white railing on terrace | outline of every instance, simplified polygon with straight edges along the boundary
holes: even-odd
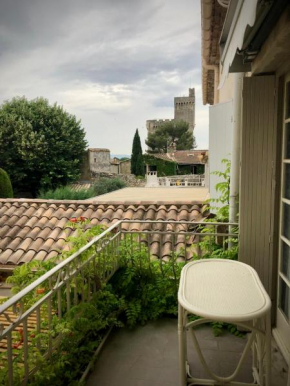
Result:
[[[44,357],[49,358],[60,339],[60,335],[53,338],[51,334],[47,334],[47,340],[43,341],[43,333],[52,330],[52,320],[54,316],[61,320],[73,306],[83,302],[89,302],[92,296],[99,288],[99,283],[108,281],[118,268],[119,248],[121,240],[131,239],[135,236],[139,245],[144,244],[148,246],[148,259],[152,259],[151,247],[158,239],[160,245],[164,242],[171,251],[180,255],[180,259],[187,260],[194,255],[202,258],[202,252],[198,243],[205,237],[213,237],[216,243],[227,249],[229,241],[239,236],[234,230],[239,225],[232,223],[213,223],[178,221],[138,221],[121,220],[110,227],[75,253],[57,265],[0,306],[0,347],[3,356],[0,362],[0,369],[5,367],[9,386],[13,385],[15,366],[24,366],[24,377],[23,384],[27,383],[29,377],[37,368],[37,363],[32,362],[30,349],[32,338],[36,339],[38,352]],[[22,337],[19,343],[19,331]],[[170,259],[170,253],[165,256]],[[16,344],[19,354],[15,350]],[[203,232],[206,225],[207,231]],[[184,247],[180,248],[182,242]],[[195,248],[191,249],[194,243]]]
[[[158,178],[160,187],[161,186],[175,186],[179,187],[194,186],[205,186],[205,175],[194,174],[192,175],[181,175],[164,177],[160,177]]]

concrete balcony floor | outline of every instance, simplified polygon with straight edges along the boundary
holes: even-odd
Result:
[[[87,382],[87,386],[179,386],[177,319],[163,319],[132,330],[126,329],[115,329],[109,338]],[[196,330],[199,341],[206,359],[211,367],[217,374],[225,376],[230,375],[237,364],[246,341],[227,332],[219,337],[214,337],[210,326],[203,326]],[[273,342],[272,365],[272,386],[287,386],[287,367]],[[188,353],[192,374],[198,377],[206,377],[192,344],[190,335],[188,333]],[[237,380],[243,382],[252,382],[251,360],[249,356],[244,364]]]

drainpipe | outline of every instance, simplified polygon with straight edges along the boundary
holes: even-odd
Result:
[[[234,73],[234,87],[233,110],[233,133],[231,151],[231,161],[230,184],[229,209],[229,222],[237,222],[238,206],[239,185],[240,173],[240,147],[241,125],[242,94],[242,87],[243,73]]]

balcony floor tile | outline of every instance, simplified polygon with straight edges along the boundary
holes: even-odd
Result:
[[[109,338],[87,381],[87,386],[179,386],[178,353],[177,319],[162,319],[134,329],[116,329]],[[210,326],[202,326],[196,330],[197,337],[200,342],[205,357],[211,369],[219,375],[227,376],[231,374],[239,360],[239,356],[247,340],[233,336],[227,332],[220,337],[214,337]],[[272,386],[287,386],[287,367],[280,354],[275,350],[272,381]],[[192,344],[190,335],[188,333],[188,358],[193,372],[196,377],[206,377]],[[244,363],[237,380],[241,382],[252,382],[251,360],[249,356]]]

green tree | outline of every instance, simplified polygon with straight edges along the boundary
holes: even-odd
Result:
[[[85,139],[85,133],[80,121],[77,121],[76,117],[64,111],[62,107],[55,104],[51,106],[45,98],[38,98],[30,101],[23,97],[18,97],[6,102],[0,107],[0,163],[10,176],[15,190],[31,192],[35,196],[40,189],[50,189],[67,184],[77,179],[79,175],[80,166],[87,143]]]
[[[168,147],[171,143],[176,143],[176,150],[188,150],[196,148],[195,138],[192,132],[188,131],[188,123],[181,121],[171,121],[169,122],[164,122],[164,124],[157,128],[153,133],[149,133],[145,144],[149,147],[148,153],[167,153]]]
[[[143,153],[139,154],[137,158],[136,165],[135,175],[138,176],[144,176],[145,172],[144,174],[144,159],[142,154]]]
[[[137,128],[134,136],[132,148],[131,163],[131,173],[137,176],[140,175],[140,176],[144,176],[144,162],[140,137]]]
[[[13,191],[10,179],[8,175],[4,170],[0,168],[0,198],[13,198]]]

